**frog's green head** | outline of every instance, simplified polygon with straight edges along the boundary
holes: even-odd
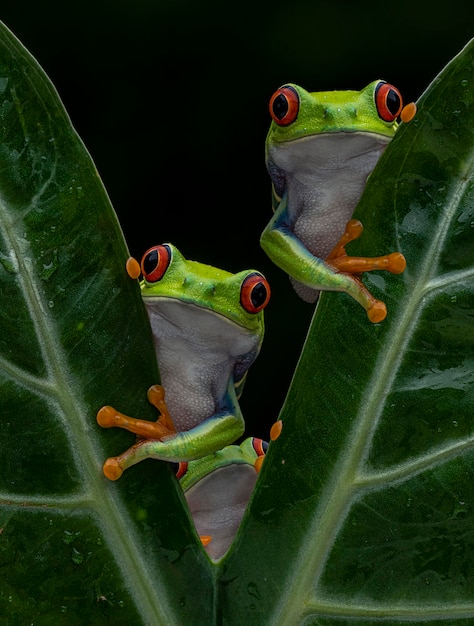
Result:
[[[141,270],[143,277],[141,284],[142,295],[145,299],[160,298],[170,298],[206,309],[256,333],[263,335],[263,310],[269,302],[270,294],[270,286],[262,274],[254,270],[245,270],[235,274],[201,263],[187,260],[174,245],[168,243],[150,248],[142,257]]]
[[[229,445],[208,456],[185,463],[180,463],[177,474],[184,492],[196,529],[200,536],[211,559],[218,560],[227,552],[235,536],[256,483],[260,467],[266,452],[267,444],[260,439],[250,437],[239,446]]]
[[[249,437],[239,445],[232,445],[226,446],[212,454],[206,456],[189,462],[182,462],[177,465],[176,474],[184,491],[185,492],[205,478],[222,469],[240,465],[250,466],[257,474],[259,470],[259,466],[256,462],[265,455],[268,447],[268,443],[259,438]],[[227,485],[226,491],[230,491],[233,485]]]
[[[397,119],[403,108],[402,98],[397,88],[383,81],[376,80],[360,91],[349,91],[309,92],[294,84],[287,84],[281,87],[273,94],[269,105],[272,121],[266,143],[280,143],[322,133],[351,132],[370,132],[392,138],[398,126]]]

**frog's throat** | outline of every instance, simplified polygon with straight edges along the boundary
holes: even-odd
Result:
[[[274,191],[279,198],[295,183],[302,185],[309,189],[315,186],[329,185],[334,176],[346,171],[365,179],[375,166],[380,156],[390,141],[391,137],[375,133],[361,132],[337,132],[319,134],[293,140],[284,143],[267,146],[267,168],[273,184]]]

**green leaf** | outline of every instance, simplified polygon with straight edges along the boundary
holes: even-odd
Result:
[[[101,465],[107,456],[119,453],[134,442],[129,432],[99,429],[94,416],[102,405],[112,403],[130,415],[157,419],[145,397],[147,387],[159,381],[148,323],[137,285],[123,271],[128,251],[114,213],[88,153],[77,136],[49,80],[19,42],[2,26],[0,30],[0,405],[0,614],[8,626],[74,624],[311,625],[423,623],[470,624],[474,622],[474,465],[472,420],[474,367],[474,217],[473,213],[474,43],[469,43],[420,98],[417,118],[400,129],[370,179],[357,211],[366,231],[348,252],[373,256],[400,249],[409,263],[403,276],[376,273],[363,277],[370,289],[387,303],[389,314],[383,324],[370,325],[359,305],[343,293],[322,295],[282,413],[283,435],[272,443],[247,514],[231,552],[217,566],[208,562],[188,518],[180,489],[166,464],[150,460],[133,467],[115,484],[102,477]]]
[[[94,419],[101,405],[119,400],[122,410],[156,419],[146,400],[146,388],[158,379],[152,342],[137,283],[125,274],[127,251],[119,225],[91,159],[75,132],[50,82],[34,60],[4,27],[0,29],[0,291],[3,300],[0,313],[0,398],[2,470],[0,474],[0,615],[8,617],[8,624],[183,624],[196,615],[206,617],[211,609],[210,568],[201,551],[182,504],[182,495],[166,464],[148,463],[114,485],[103,477],[101,468],[106,456],[119,453],[134,442],[132,434],[102,430]]]
[[[407,258],[407,270],[400,277],[377,272],[363,278],[371,290],[388,304],[388,318],[380,325],[370,325],[353,300],[340,294],[323,294],[282,413],[283,430],[279,439],[270,446],[251,506],[233,553],[224,564],[222,603],[229,624],[366,624],[383,619],[385,623],[474,623],[474,420],[474,45],[472,41],[445,69],[419,101],[416,119],[402,126],[370,178],[356,214],[366,227],[361,239],[349,248],[349,254],[378,255],[399,249]],[[230,612],[238,603],[239,613]]]

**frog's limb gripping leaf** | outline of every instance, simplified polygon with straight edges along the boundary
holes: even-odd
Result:
[[[272,426],[270,430],[270,437],[271,441],[275,441],[280,435],[283,427],[283,423],[282,420],[277,420]]]
[[[351,219],[346,225],[345,232],[338,243],[327,257],[326,263],[337,272],[350,275],[358,284],[361,293],[365,302],[365,306],[368,317],[374,324],[385,319],[387,313],[385,304],[381,301],[377,300],[366,288],[359,279],[358,275],[366,271],[379,270],[384,270],[396,274],[403,272],[406,266],[406,261],[402,253],[396,252],[378,257],[358,257],[348,256],[346,252],[345,247],[348,243],[356,239],[361,235],[363,228],[362,224],[359,220]]]
[[[135,279],[139,278],[139,277],[141,273],[141,268],[139,263],[135,258],[131,257],[129,257],[126,262],[126,271],[130,278]]]
[[[139,449],[147,442],[151,440],[148,438],[146,439],[141,439],[135,444],[120,455],[108,458],[103,465],[103,473],[108,479],[114,481],[120,478],[125,470],[136,462],[135,459],[139,453]]]
[[[407,123],[411,121],[414,117],[417,111],[417,107],[415,102],[411,102],[406,105],[403,108],[400,114],[401,121],[405,123]]]
[[[346,252],[345,247],[348,243],[356,239],[361,235],[363,228],[362,224],[359,220],[351,219],[346,225],[345,232],[338,243],[325,260],[338,271],[354,274],[359,274],[366,271],[379,270],[385,270],[395,274],[402,273],[406,267],[406,261],[404,255],[398,252],[395,252],[377,257],[358,257],[348,256]]]
[[[138,447],[143,444],[143,440],[155,439],[160,441],[176,435],[176,430],[166,405],[164,397],[164,391],[161,385],[153,385],[148,391],[147,396],[150,403],[157,408],[160,413],[159,419],[155,422],[133,418],[126,415],[109,406],[102,407],[98,412],[96,418],[99,425],[105,428],[119,427],[134,433],[143,439],[119,456],[108,458],[103,465],[104,475],[111,480],[117,480],[129,464],[129,459],[134,456]]]
[[[172,419],[165,401],[165,393],[163,387],[157,384],[152,386],[148,389],[147,396],[148,401],[159,411],[160,415],[158,422],[160,423],[168,429],[170,434],[176,433],[177,431]]]
[[[140,437],[143,437],[161,440],[171,435],[175,434],[176,431],[171,431],[163,424],[158,420],[155,422],[133,418],[122,413],[113,407],[109,406],[104,406],[97,413],[97,423],[104,428],[119,427],[136,434]]]
[[[254,467],[256,472],[259,473],[261,469],[265,456],[263,455],[259,455],[261,456],[258,456],[254,463]]]
[[[104,428],[119,427],[134,433],[140,437],[162,440],[177,433],[164,401],[164,393],[160,385],[156,385],[148,390],[148,400],[160,411],[160,416],[156,422],[152,422],[127,416],[110,406],[105,406],[100,409],[97,414],[97,423]]]
[[[105,475],[112,480],[119,478],[124,470],[147,458],[152,458],[160,460],[178,463],[182,461],[194,460],[206,456],[231,443],[243,434],[244,424],[240,412],[234,410],[225,415],[217,414],[201,422],[190,430],[186,431],[177,431],[168,429],[161,419],[155,422],[128,417],[112,407],[102,407],[97,416],[97,422],[104,427],[120,427],[136,434],[142,438],[119,456],[109,458],[103,466]]]
[[[208,535],[200,535],[200,539],[203,546],[205,546],[209,545],[212,540],[212,537]]]
[[[318,291],[342,291],[354,298],[366,310],[369,320],[375,323],[382,321],[386,316],[387,312],[385,304],[375,298],[361,282],[359,273],[376,269],[381,269],[397,273],[402,272],[406,264],[403,255],[396,253],[376,258],[350,257],[346,254],[345,247],[349,242],[359,237],[362,231],[362,224],[356,220],[350,220],[346,225],[346,229],[339,242],[324,260],[312,253],[302,240],[288,230],[287,219],[288,195],[284,194],[274,215],[262,234],[260,241],[263,248],[274,262],[288,273],[297,292],[305,301],[314,302]],[[308,288],[311,293],[302,292],[299,287]]]

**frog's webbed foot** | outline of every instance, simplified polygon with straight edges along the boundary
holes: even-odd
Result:
[[[99,425],[105,428],[115,427],[119,427],[134,433],[140,438],[155,439],[162,440],[177,433],[165,402],[164,388],[159,385],[154,385],[147,391],[147,397],[150,403],[157,408],[160,413],[158,420],[154,422],[130,417],[120,412],[116,409],[110,406],[104,406],[98,412],[96,417]]]
[[[165,400],[165,394],[164,389],[161,385],[155,384],[150,387],[147,392],[147,400],[159,411],[160,415],[158,422],[162,425],[167,428],[169,432],[167,436],[174,434],[177,432],[172,419],[169,413]]]
[[[147,391],[147,397],[150,403],[158,409],[160,416],[157,421],[153,422],[127,416],[111,406],[104,406],[98,412],[96,418],[99,425],[105,428],[119,427],[136,434],[141,440],[118,456],[107,459],[103,467],[104,474],[111,480],[117,480],[126,468],[130,465],[129,460],[136,455],[137,449],[146,441],[151,439],[161,441],[176,435],[176,430],[166,405],[164,397],[164,389],[159,385],[154,385]]]
[[[406,266],[405,258],[401,253],[396,252],[378,257],[356,257],[347,255],[345,247],[348,243],[360,237],[363,227],[360,221],[352,219],[346,225],[345,232],[338,243],[331,252],[326,259],[326,263],[337,272],[351,275],[353,279],[357,284],[360,292],[359,300],[364,307],[370,320],[375,323],[382,321],[386,316],[387,312],[385,304],[381,301],[376,299],[367,289],[360,280],[360,274],[367,271],[378,270],[384,270],[396,274],[403,272]]]
[[[351,219],[346,225],[345,231],[338,243],[325,260],[338,271],[353,274],[360,274],[366,271],[379,270],[385,270],[395,274],[402,273],[406,267],[406,262],[404,257],[401,253],[397,252],[392,253],[378,257],[360,257],[348,256],[344,247],[350,242],[360,237],[363,230],[363,225],[359,220]]]
[[[200,535],[200,539],[203,546],[207,546],[212,540],[212,536],[208,535]]]

